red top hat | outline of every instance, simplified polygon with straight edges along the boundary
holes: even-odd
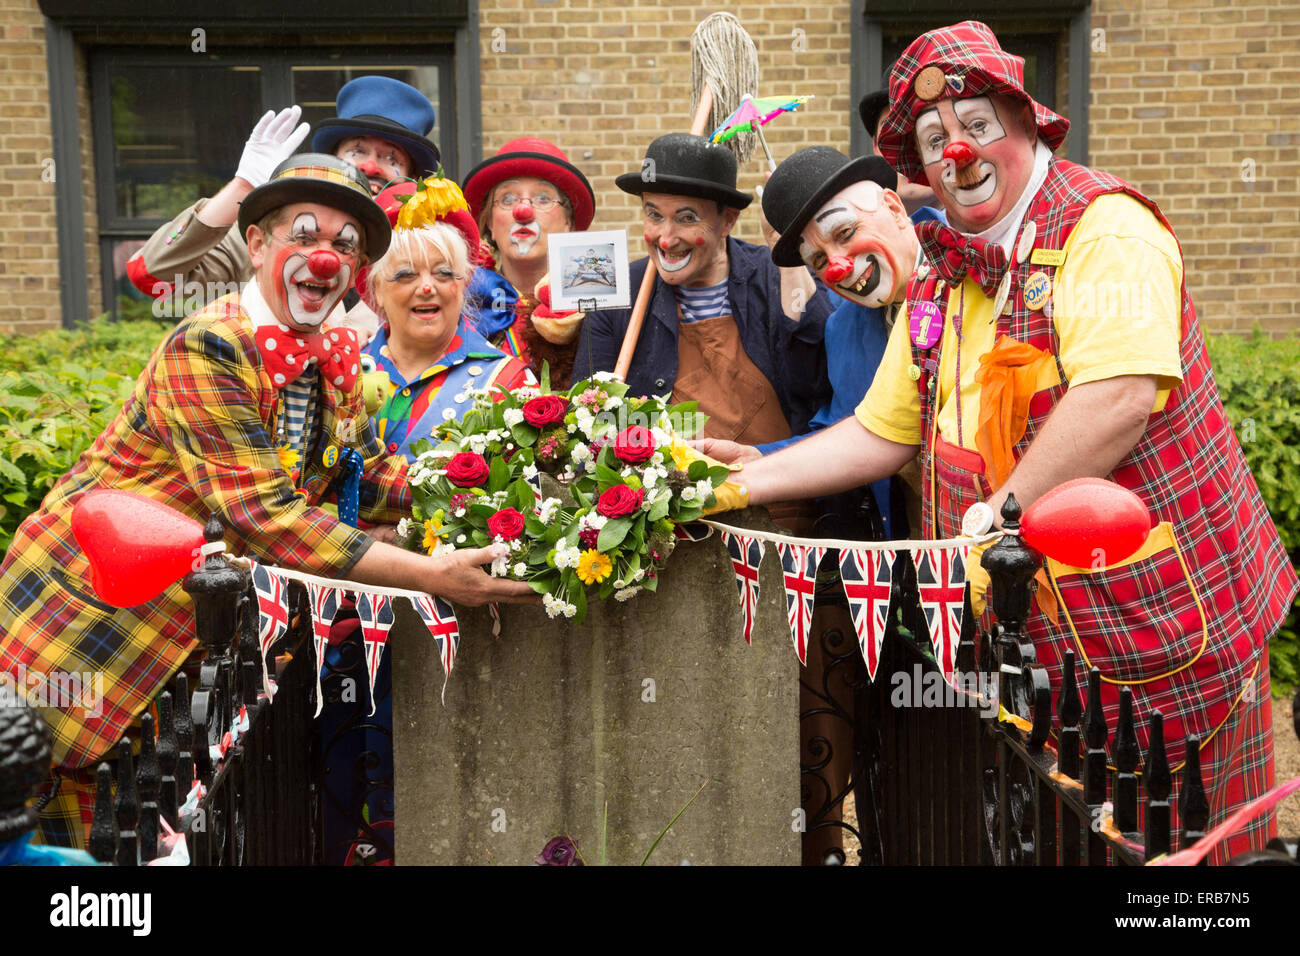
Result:
[[[568,156],[554,144],[538,137],[521,137],[506,143],[496,155],[479,164],[465,177],[463,190],[475,219],[479,218],[487,196],[495,185],[506,180],[522,176],[531,176],[549,181],[568,198],[572,206],[574,231],[585,231],[594,217],[594,193],[586,177],[568,161]]]
[[[1023,58],[1004,52],[988,26],[973,20],[925,33],[912,42],[895,63],[889,79],[889,108],[876,143],[881,154],[904,177],[921,185],[927,182],[914,140],[915,118],[938,99],[1002,94],[1029,104],[1033,108],[1039,134],[1054,151],[1065,139],[1070,121],[1036,103],[1023,88]]]

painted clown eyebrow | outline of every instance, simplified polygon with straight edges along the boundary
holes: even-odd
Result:
[[[841,214],[849,212],[848,206],[840,205],[826,209],[814,217],[815,221],[819,223],[824,219],[834,215]]]

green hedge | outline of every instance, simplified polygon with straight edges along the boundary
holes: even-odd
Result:
[[[102,318],[75,330],[52,330],[32,336],[0,336],[0,553],[6,551],[20,522],[37,507],[55,481],[68,470],[113,419],[131,393],[136,380],[155,347],[172,324],[152,321],[113,323]]]
[[[1300,337],[1270,339],[1256,329],[1251,338],[1224,335],[1209,337],[1208,346],[1221,397],[1293,565],[1300,563]],[[1300,601],[1298,597],[1281,631],[1270,644],[1272,677],[1278,693],[1300,681]]]
[[[38,506],[47,491],[110,422],[131,392],[135,379],[171,324],[146,320],[114,323],[101,319],[72,331],[56,330],[33,336],[0,337],[0,552],[6,550],[20,521]],[[1250,339],[1224,335],[1210,337],[1209,348],[1221,394],[1263,494],[1294,563],[1300,560],[1300,338],[1272,340],[1257,332]],[[1278,689],[1300,681],[1300,604],[1299,600],[1272,646],[1272,673]]]

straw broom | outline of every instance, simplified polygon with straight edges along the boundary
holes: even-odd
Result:
[[[739,107],[743,95],[758,88],[758,58],[754,42],[734,15],[717,12],[698,24],[691,38],[692,70],[692,121],[690,133],[699,137],[717,126]],[[649,260],[631,315],[614,371],[621,380],[625,381],[658,273],[653,262]],[[731,137],[726,144],[735,154],[741,165],[753,155],[756,138],[751,132]]]

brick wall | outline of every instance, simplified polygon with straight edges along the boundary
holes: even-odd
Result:
[[[1191,287],[1208,328],[1246,332],[1256,323],[1275,334],[1300,328],[1291,300],[1300,273],[1300,69],[1286,60],[1300,36],[1300,7],[1291,0],[1093,0],[1091,162],[1130,181],[1160,203],[1181,237]],[[586,0],[480,0],[481,95],[485,156],[514,136],[530,133],[554,139],[587,174],[597,192],[597,228],[627,228],[634,239],[641,229],[636,201],[613,187],[614,176],[638,168],[645,147],[656,135],[689,127],[690,33],[715,4],[638,0],[631,10]],[[36,0],[0,0],[0,330],[32,330],[59,324],[58,285],[53,183],[41,181],[42,161],[52,155],[43,28]],[[850,20],[856,1],[801,8],[765,0],[729,8],[744,22],[759,49],[761,94],[798,93],[816,96],[804,112],[769,125],[769,142],[778,161],[803,145],[826,144],[846,151],[857,108],[849,101]],[[78,75],[91,313],[102,309],[87,83],[83,61]],[[762,183],[762,150],[741,170],[741,189]],[[758,241],[756,205],[742,215],[736,235]]]
[[[1212,0],[1096,0],[1092,22],[1097,33],[1091,58],[1092,95],[1091,162],[1131,182],[1158,202],[1181,240],[1190,288],[1203,321],[1209,329],[1248,332],[1255,323],[1274,333],[1300,328],[1294,303],[1300,272],[1300,70],[1293,51],[1300,40],[1300,6],[1289,0],[1232,3]]]
[[[646,146],[659,134],[688,131],[690,123],[690,37],[699,21],[721,7],[702,3],[641,3],[630,10],[592,1],[482,0],[480,9],[483,133],[486,156],[517,135],[534,134],[554,140],[588,176],[596,192],[597,218],[592,228],[627,228],[635,241],[642,225],[636,199],[618,190],[612,182],[617,174],[639,170]],[[802,8],[767,2],[728,6],[752,35],[760,59],[760,95],[811,94],[816,97],[801,114],[779,118],[767,127],[767,139],[777,162],[803,146],[830,145],[847,152],[851,109],[848,87],[850,44],[847,2]],[[740,189],[762,184],[765,164],[761,148],[740,171]],[[759,242],[757,202],[741,215],[736,236]]]
[[[54,225],[54,183],[41,178],[53,160],[43,22],[34,0],[0,0],[0,330],[33,331],[59,324],[58,279],[58,248]]]

